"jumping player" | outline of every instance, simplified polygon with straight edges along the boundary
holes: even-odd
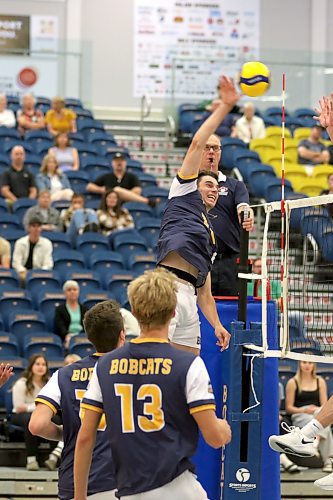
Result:
[[[31,417],[29,427],[30,432],[50,440],[64,440],[64,446],[61,463],[59,470],[59,500],[68,500],[73,499],[74,495],[73,469],[75,442],[81,423],[80,404],[92,374],[95,364],[104,354],[123,344],[125,339],[122,316],[120,312],[120,307],[114,300],[108,300],[97,304],[85,314],[84,323],[88,338],[94,345],[97,352],[57,371],[43,388],[36,399],[36,408]],[[112,470],[111,450],[105,435],[105,419],[101,418],[97,434],[96,445],[93,451],[93,464],[89,475],[88,494],[88,499],[109,500],[115,497],[115,482]],[[62,410],[63,428],[53,423],[52,419],[58,410]]]
[[[223,76],[220,80],[219,90],[221,102],[210,116],[201,126],[194,136],[182,165],[170,188],[169,199],[163,216],[158,245],[157,263],[171,271],[177,276],[178,286],[176,314],[170,325],[169,338],[175,346],[199,355],[200,349],[200,329],[196,303],[196,293],[198,304],[207,319],[213,327],[220,346],[223,350],[228,347],[230,335],[220,322],[217,312],[215,302],[211,293],[211,281],[210,272],[212,265],[213,255],[216,250],[215,236],[209,220],[207,211],[215,206],[218,195],[218,178],[209,172],[203,172],[198,181],[198,174],[203,152],[208,139],[215,131],[238,100],[239,96],[231,79]]]
[[[207,443],[216,448],[228,443],[232,435],[227,421],[216,418],[214,397],[210,389],[208,373],[201,358],[173,347],[168,341],[168,328],[176,307],[176,277],[164,269],[159,268],[148,272],[133,281],[127,289],[132,311],[140,325],[140,336],[121,348],[104,356],[97,365],[81,406],[86,412],[77,440],[74,469],[75,481],[75,500],[85,500],[88,475],[97,427],[104,410],[106,417],[108,435],[112,451],[118,495],[121,500],[196,500],[207,499],[207,495],[193,474],[193,466],[190,460],[197,447],[199,427]]]

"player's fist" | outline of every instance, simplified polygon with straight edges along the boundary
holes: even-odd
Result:
[[[224,445],[228,444],[231,440],[232,435],[230,426],[229,426],[228,422],[224,419],[219,419],[220,430],[223,443],[223,445]]]

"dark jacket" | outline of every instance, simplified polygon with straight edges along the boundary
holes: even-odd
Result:
[[[66,303],[64,303],[55,308],[55,333],[60,336],[63,341],[68,333],[70,323],[70,316],[68,311],[66,307]],[[86,306],[79,304],[81,313],[81,318],[82,332],[83,330],[83,318],[85,313],[88,309]]]

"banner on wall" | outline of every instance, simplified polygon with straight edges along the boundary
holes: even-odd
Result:
[[[4,93],[19,96],[27,92],[47,97],[54,97],[58,92],[58,64],[57,60],[58,40],[58,18],[54,16],[34,15],[30,16],[0,15],[0,62],[1,66],[0,77],[0,93]]]
[[[178,0],[135,0],[134,25],[134,96],[139,97],[147,92],[153,97],[167,97],[172,95],[178,98],[207,98],[216,95],[216,85],[219,75],[223,73],[234,76],[243,61],[259,58],[259,0],[202,0],[198,1]]]

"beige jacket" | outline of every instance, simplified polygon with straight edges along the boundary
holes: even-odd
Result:
[[[36,269],[50,270],[53,268],[53,264],[52,251],[53,249],[51,241],[44,237],[40,237],[33,251],[33,268]],[[21,272],[25,270],[25,266],[29,253],[29,236],[24,236],[16,241],[14,248],[12,263],[12,267],[18,272]]]

